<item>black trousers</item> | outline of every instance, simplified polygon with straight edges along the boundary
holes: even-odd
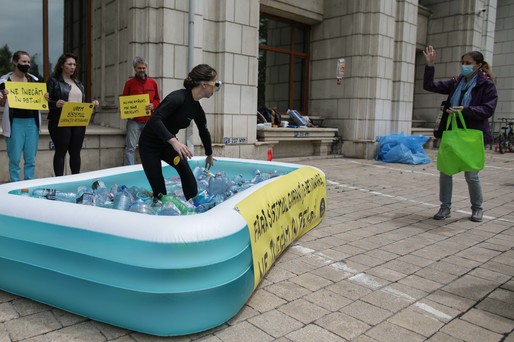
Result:
[[[139,151],[143,169],[152,189],[154,197],[167,194],[166,190],[164,177],[162,172],[161,161],[164,161],[176,169],[180,177],[183,191],[186,199],[190,199],[197,195],[197,182],[187,160],[182,159],[171,145],[167,143],[161,144],[154,144],[145,142],[140,139],[139,146]]]
[[[56,176],[62,176],[64,173],[64,166],[66,153],[69,153],[70,159],[69,161],[72,174],[76,174],[80,173],[81,163],[81,157],[80,155],[86,131],[86,126],[58,127],[58,120],[49,120],[48,124],[48,128],[55,150],[53,161],[53,168]]]

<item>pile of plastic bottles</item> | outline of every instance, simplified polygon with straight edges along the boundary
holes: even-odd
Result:
[[[27,189],[21,189],[21,195],[80,204],[128,211],[152,215],[165,215],[169,216],[182,215],[189,215],[204,212],[221,203],[235,194],[265,180],[282,175],[277,171],[262,173],[257,169],[251,179],[245,179],[242,174],[229,178],[224,171],[213,174],[204,168],[197,167],[193,170],[198,186],[198,195],[189,200],[185,200],[179,176],[165,179],[167,194],[158,199],[153,197],[152,191],[141,187],[121,185],[114,184],[108,187],[102,180],[97,180],[89,186],[79,186],[76,192],[68,192],[45,188],[35,188],[30,195]]]

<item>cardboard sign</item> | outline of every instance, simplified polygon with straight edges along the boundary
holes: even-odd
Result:
[[[14,108],[34,110],[48,110],[48,103],[44,96],[47,91],[46,83],[28,82],[15,82],[7,81],[5,83],[5,87],[9,92],[7,96],[8,97],[9,107]]]
[[[58,125],[59,127],[78,126],[87,126],[91,118],[93,112],[94,106],[92,103],[85,103],[65,102],[63,107]]]
[[[150,99],[149,94],[140,94],[142,95],[119,96],[121,119],[127,119],[136,117],[147,116],[151,115],[151,111],[146,109],[145,107],[150,104]]]

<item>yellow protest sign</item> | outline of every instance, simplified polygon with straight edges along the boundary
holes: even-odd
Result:
[[[293,242],[321,222],[326,210],[326,180],[323,172],[313,167],[303,167],[277,179],[265,187],[258,190],[244,199],[236,205],[236,209],[244,218],[248,226],[252,251],[254,274],[254,288],[256,288],[260,281],[283,251]]]
[[[150,103],[150,99],[149,94],[140,94],[142,95],[119,96],[121,118],[124,119],[151,115],[151,111],[144,108]]]
[[[58,125],[59,127],[76,126],[86,126],[88,125],[93,112],[94,107],[92,103],[85,103],[65,102],[63,106],[60,118]]]
[[[47,91],[46,83],[30,82],[14,82],[9,81],[5,82],[5,88],[9,91],[8,96],[9,107],[14,108],[34,110],[48,110],[48,103],[44,96]]]

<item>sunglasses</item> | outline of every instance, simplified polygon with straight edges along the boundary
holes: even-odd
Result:
[[[216,81],[205,82],[205,84],[211,85],[215,88],[214,89],[216,92],[220,90],[222,85],[222,82],[218,80]]]

